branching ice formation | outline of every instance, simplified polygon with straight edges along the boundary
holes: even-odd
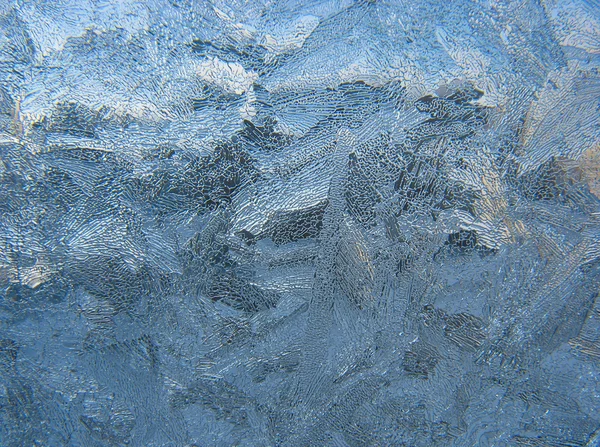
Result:
[[[440,1],[374,1],[6,0],[0,2],[0,446],[597,446],[600,434],[600,6],[596,0]]]

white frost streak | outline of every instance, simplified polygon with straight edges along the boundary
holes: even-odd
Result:
[[[220,60],[216,57],[206,59],[199,64],[197,68],[197,74],[205,81],[220,87],[227,92],[240,95],[249,90],[252,84],[258,79],[258,75],[254,72],[248,72],[238,63],[225,62]]]
[[[462,71],[462,76],[473,83],[484,92],[484,96],[477,101],[478,105],[490,107],[496,107],[504,103],[506,99],[501,87],[503,83],[498,74],[492,71],[490,62],[486,56],[478,49],[473,46],[474,42],[453,36],[445,29],[441,27],[437,27],[435,32],[437,41],[444,49],[450,57]]]
[[[595,13],[592,5],[580,0],[573,0],[569,1],[554,1],[548,2],[548,17],[555,26],[553,30],[561,46],[570,46],[582,49],[593,54],[600,54],[600,17]]]
[[[274,54],[280,54],[297,49],[301,48],[308,37],[309,37],[320,22],[318,18],[314,16],[306,15],[308,16],[303,16],[294,21],[291,27],[282,32],[272,34],[266,34],[263,40],[262,46]]]

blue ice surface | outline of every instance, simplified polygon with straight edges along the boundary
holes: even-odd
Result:
[[[597,0],[419,1],[375,1],[5,0],[0,2],[0,446],[7,446],[407,446],[510,446],[595,447],[600,445],[600,5]]]

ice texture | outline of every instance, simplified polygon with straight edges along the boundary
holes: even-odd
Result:
[[[600,5],[599,0],[373,0],[213,0],[0,0],[0,446],[134,446],[147,447],[238,446],[427,447],[436,446],[599,447],[600,441]]]

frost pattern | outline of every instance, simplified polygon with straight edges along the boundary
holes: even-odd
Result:
[[[600,441],[600,8],[597,0],[479,2],[325,1],[194,1],[16,0],[0,4],[0,445],[8,446],[598,446]]]

